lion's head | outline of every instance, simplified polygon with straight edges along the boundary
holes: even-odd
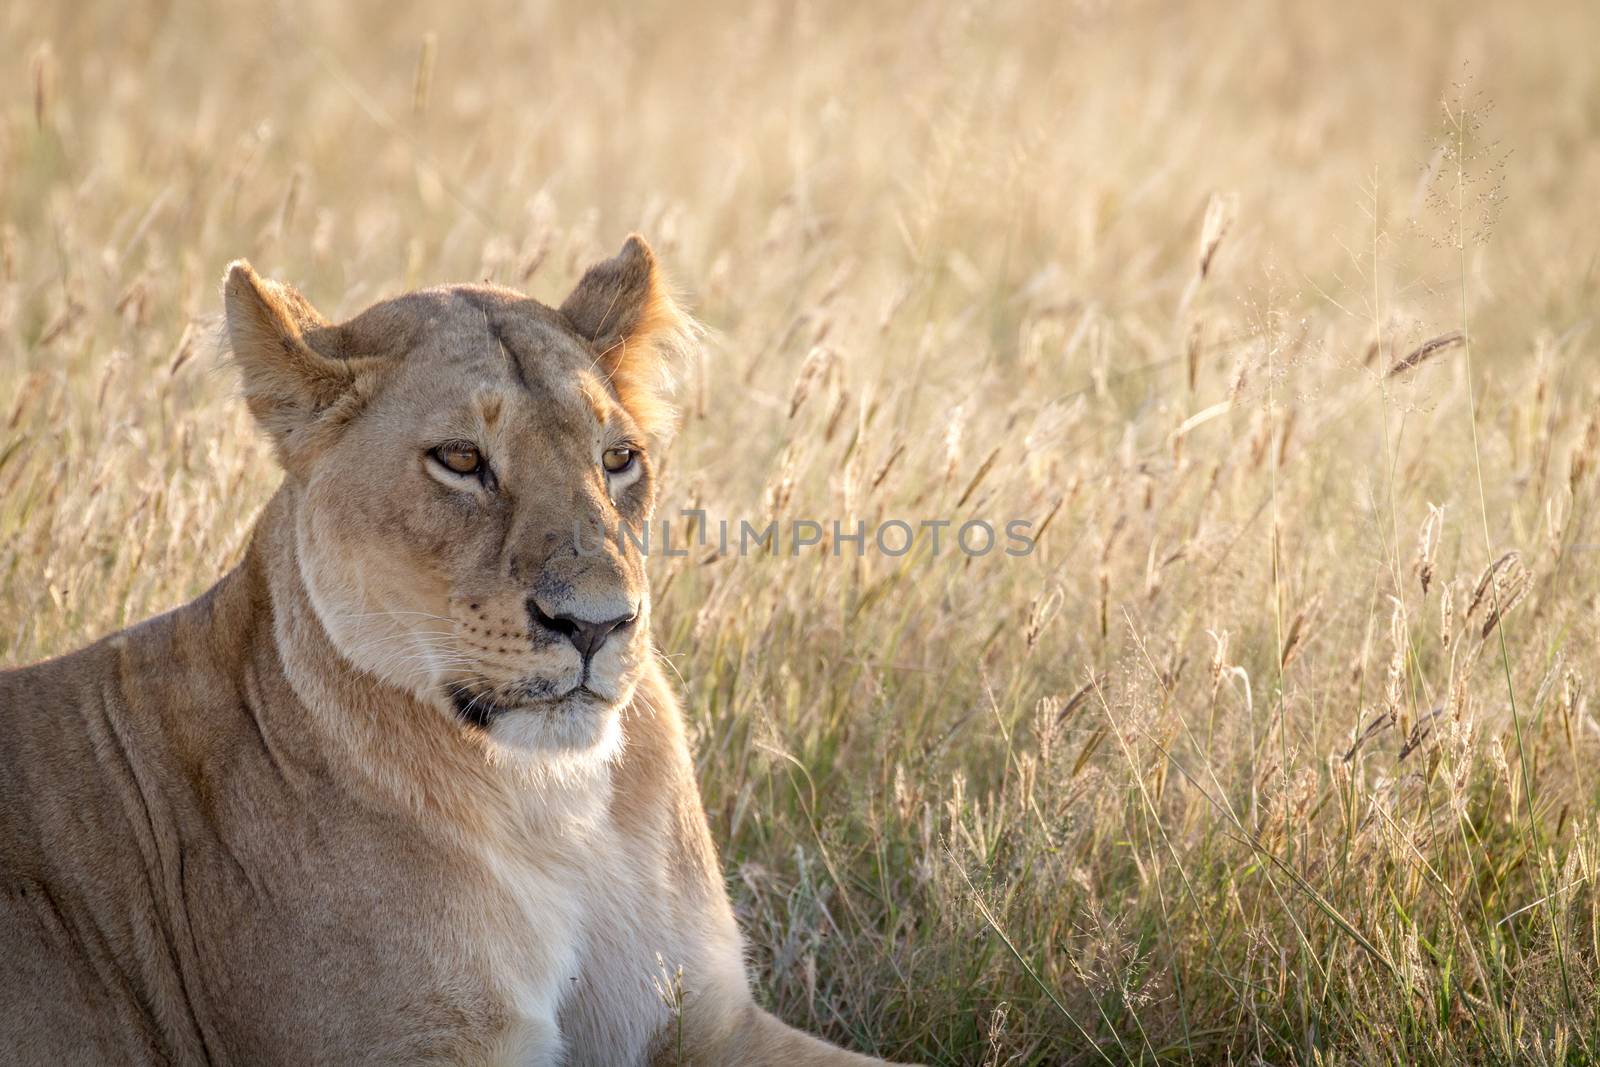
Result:
[[[460,286],[426,290],[383,301],[343,324],[330,324],[292,289],[259,277],[246,262],[233,264],[225,282],[227,329],[251,411],[270,436],[297,499],[295,546],[308,597],[337,651],[360,669],[408,691],[496,743],[527,749],[594,749],[608,743],[649,651],[649,594],[641,557],[617,531],[647,524],[654,496],[652,450],[664,434],[667,412],[660,390],[666,358],[690,336],[690,322],[674,306],[647,244],[632,236],[617,256],[591,268],[558,310],[498,287]]]

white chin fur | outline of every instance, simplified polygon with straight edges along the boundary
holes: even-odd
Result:
[[[492,742],[521,755],[558,755],[577,756],[608,761],[620,751],[622,739],[620,707],[585,704],[552,709],[538,708],[499,713],[490,723],[486,732]]]

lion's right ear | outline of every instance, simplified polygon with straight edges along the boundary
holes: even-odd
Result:
[[[293,472],[302,470],[327,439],[330,427],[324,415],[351,394],[364,360],[338,358],[324,352],[337,349],[337,328],[331,327],[312,305],[291,287],[260,277],[245,260],[230,264],[223,287],[228,340],[242,375],[245,401],[256,420],[268,432],[284,465]]]
[[[654,438],[667,432],[673,418],[668,396],[674,363],[681,361],[691,350],[700,328],[675,302],[653,252],[643,238],[636,234],[629,236],[618,255],[589,267],[559,309],[573,329],[593,346],[597,365],[645,435]]]

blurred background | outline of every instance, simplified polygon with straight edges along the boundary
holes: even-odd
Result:
[[[414,286],[483,279],[558,303],[584,266],[643,232],[710,333],[685,378],[662,515],[702,506],[715,519],[1030,521],[1039,547],[1028,557],[911,553],[655,559],[659,646],[679,675],[705,796],[764,997],[789,1021],[878,1055],[940,1063],[1592,1061],[1598,1055],[1594,673],[1600,614],[1595,339],[1600,171],[1600,9],[1589,3],[789,3],[11,3],[0,17],[0,664],[31,662],[185,601],[237,559],[277,475],[214,342],[223,267],[242,255],[337,317]]]

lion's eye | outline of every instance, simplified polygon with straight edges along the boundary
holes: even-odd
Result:
[[[483,468],[483,458],[476,446],[464,441],[453,441],[435,448],[431,453],[434,459],[448,470],[454,473],[466,476],[480,473]]]
[[[606,450],[603,454],[602,459],[603,466],[608,473],[615,474],[624,472],[633,464],[636,454],[635,450],[627,447],[618,447]]]

